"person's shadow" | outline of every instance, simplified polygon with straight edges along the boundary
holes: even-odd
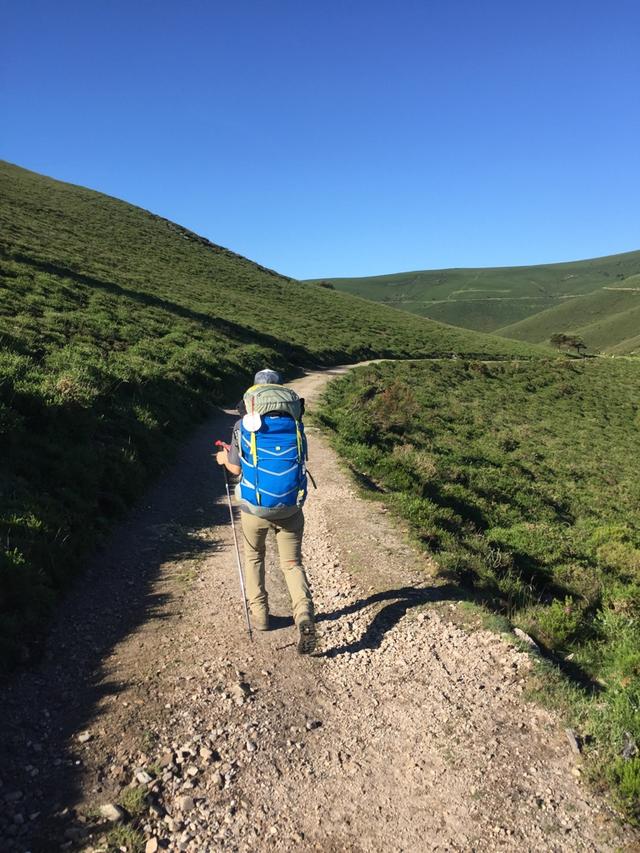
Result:
[[[317,617],[317,623],[333,621],[357,612],[365,608],[385,602],[391,602],[379,608],[360,638],[347,644],[326,650],[319,656],[334,657],[345,654],[350,654],[366,649],[378,649],[386,633],[399,623],[411,608],[426,604],[469,597],[458,586],[450,584],[428,587],[404,587],[380,592],[328,613],[320,613]]]
[[[500,613],[500,608],[495,605],[495,601],[489,594],[482,595],[478,590],[468,589],[454,583],[449,582],[441,585],[428,587],[403,587],[380,592],[328,613],[319,613],[316,619],[317,623],[334,621],[374,605],[389,601],[390,603],[379,608],[359,639],[321,652],[318,657],[331,658],[346,654],[352,654],[366,649],[371,650],[379,648],[387,632],[397,625],[410,609],[422,605],[445,601],[470,601]],[[598,694],[603,689],[588,672],[579,665],[541,645],[538,652],[544,657],[552,661],[571,681],[577,687],[589,695]]]

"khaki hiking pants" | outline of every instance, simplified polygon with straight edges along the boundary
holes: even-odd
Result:
[[[306,575],[302,563],[301,550],[304,527],[304,516],[301,508],[295,515],[286,518],[275,520],[264,519],[245,512],[241,512],[241,524],[244,537],[245,557],[245,577],[248,602],[254,614],[268,608],[268,597],[265,586],[265,559],[267,534],[272,529],[275,533],[281,567],[291,599],[294,619],[297,625],[301,618],[308,616],[313,618],[313,603]]]

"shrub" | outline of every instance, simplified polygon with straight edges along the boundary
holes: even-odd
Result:
[[[634,818],[636,822],[640,822],[640,809],[637,805],[640,801],[640,757],[634,757],[629,760],[617,758],[610,771],[610,777],[617,790],[618,798],[622,807]]]
[[[613,541],[602,545],[597,549],[596,554],[598,561],[605,567],[627,576],[640,580],[640,549],[634,547],[628,542]]]
[[[532,634],[541,644],[555,650],[561,650],[566,649],[571,640],[575,638],[581,626],[583,616],[581,609],[575,601],[567,596],[564,600],[554,599],[548,606],[538,606],[524,616],[528,633]]]

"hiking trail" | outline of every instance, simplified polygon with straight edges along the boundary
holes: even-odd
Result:
[[[317,483],[306,504],[305,561],[318,612],[318,652],[312,657],[298,656],[287,594],[271,541],[266,573],[275,629],[247,640],[222,473],[212,459],[214,439],[228,439],[235,415],[223,411],[196,430],[172,467],[115,533],[64,601],[48,638],[42,661],[3,687],[0,746],[0,849],[10,851],[107,850],[95,830],[101,813],[119,820],[118,801],[142,810],[140,826],[147,852],[228,850],[373,851],[606,851],[638,849],[638,833],[618,821],[608,804],[581,781],[580,757],[572,752],[557,717],[523,698],[532,659],[489,631],[464,629],[455,590],[434,577],[430,559],[405,542],[402,529],[379,505],[359,497],[343,465],[316,428],[308,427],[310,469]],[[327,382],[348,367],[309,374],[291,384],[311,405]]]

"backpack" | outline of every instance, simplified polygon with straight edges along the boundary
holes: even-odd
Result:
[[[307,494],[307,444],[302,421],[303,402],[294,391],[279,385],[257,385],[248,389],[243,398],[247,413],[242,419],[239,438],[242,477],[239,487],[239,498],[252,506],[261,508],[261,515],[267,510],[277,510],[303,505]]]

